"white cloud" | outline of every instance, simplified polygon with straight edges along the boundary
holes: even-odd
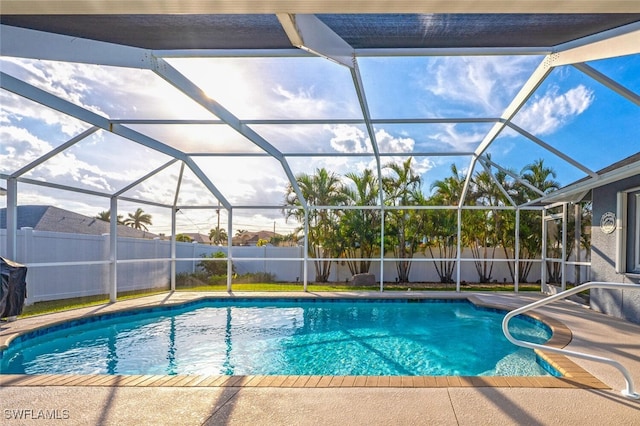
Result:
[[[536,95],[530,101],[515,117],[514,123],[533,134],[538,135],[547,135],[554,132],[585,111],[594,101],[594,92],[582,85],[580,85],[560,94],[559,88],[553,87],[541,96]]]
[[[100,115],[105,115],[101,108],[93,103],[90,99],[94,91],[91,86],[103,85],[108,86],[113,83],[113,73],[107,72],[101,67],[70,63],[7,58],[7,62],[11,63],[17,77],[34,86],[81,107]],[[87,126],[74,119],[75,125],[68,123],[59,123],[62,131],[69,136],[78,133],[78,126]],[[38,111],[38,117],[49,124],[57,123],[51,117],[51,112]],[[31,111],[23,111],[21,115],[30,116]]]
[[[99,166],[88,163],[79,159],[72,153],[67,150],[56,155],[25,174],[25,176],[35,177],[40,180],[75,186],[79,184],[85,188],[89,187],[95,189],[109,191],[113,189],[108,182],[109,176],[101,170]],[[27,129],[9,125],[0,127],[0,138],[3,142],[0,152],[0,163],[3,171],[10,173],[14,172],[51,151],[54,146],[34,135]]]
[[[421,79],[421,86],[441,100],[431,102],[431,106],[435,109],[434,115],[438,115],[437,111],[446,109],[467,111],[471,108],[475,108],[479,113],[494,116],[501,114],[527,77],[538,59],[530,57],[448,57],[435,59],[429,63],[426,74]]]
[[[3,105],[0,113],[0,122],[17,124],[27,119],[32,119],[37,120],[51,127],[51,134],[62,134],[63,137],[74,136],[85,130],[88,125],[72,117],[39,105],[35,103],[3,91],[0,95],[0,103]]]
[[[275,96],[271,104],[271,108],[275,108],[282,116],[290,116],[293,114],[299,118],[314,118],[326,116],[326,112],[330,107],[330,103],[325,99],[320,98],[314,91],[314,87],[306,88],[298,88],[295,92],[285,88],[279,84],[274,87],[272,91]]]
[[[415,141],[411,138],[400,138],[392,136],[383,129],[376,132],[376,138],[379,148],[381,152],[404,152],[408,153],[412,152],[415,145]]]
[[[448,146],[444,150],[440,148],[441,151],[446,151],[450,149],[455,151],[459,150],[463,151],[470,150],[474,150],[475,148],[483,138],[485,136],[486,132],[475,131],[467,132],[460,130],[457,124],[451,123],[438,124],[439,131],[430,136],[433,139]]]
[[[336,151],[342,153],[367,153],[372,151],[370,147],[369,140],[361,129],[357,127],[344,124],[342,124],[335,126],[325,126],[324,128],[334,134],[330,141],[331,147]]]
[[[0,126],[0,140],[2,140],[2,150],[0,150],[0,159],[1,169],[10,172],[12,172],[31,162],[52,149],[52,146],[31,133],[26,129],[10,125]]]
[[[373,152],[370,139],[366,133],[357,127],[344,124],[332,126],[325,126],[326,131],[327,130],[334,135],[330,140],[331,145],[337,152],[344,153],[369,153]],[[412,138],[404,137],[397,137],[390,134],[385,129],[381,129],[376,132],[376,140],[380,152],[389,152],[412,153],[415,143]]]
[[[343,153],[372,153],[370,141],[365,132],[356,127],[347,125],[325,126],[334,136],[331,140],[331,146],[337,151]],[[400,154],[396,156],[384,157],[381,162],[383,166],[390,163],[401,163],[414,152],[415,140],[409,137],[397,137],[382,129],[376,131],[376,139],[380,153],[391,152]],[[332,157],[328,159],[310,159],[315,165],[313,169],[324,167],[341,175],[353,171],[362,172],[365,168],[376,170],[376,162],[372,156],[370,160],[358,159],[349,159],[345,157]],[[433,168],[433,163],[430,159],[416,157],[413,161],[414,170],[419,174],[423,174]]]
[[[103,117],[116,118],[187,118],[212,118],[211,114],[150,71],[135,69],[83,64],[8,58],[0,62],[3,68],[12,75],[32,85]],[[34,117],[53,125],[59,123],[62,131],[67,135],[74,135],[78,133],[78,128],[87,124],[53,111],[57,119],[50,119],[46,108],[34,105],[22,112],[22,116]],[[60,117],[67,117],[75,126],[60,121]]]
[[[90,188],[93,188],[97,190],[101,190],[109,192],[113,190],[114,188],[110,186],[106,178],[102,176],[96,175],[92,175],[88,173],[84,173],[83,175],[79,176],[77,180],[85,185]]]

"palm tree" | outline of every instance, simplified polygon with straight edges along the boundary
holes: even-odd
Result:
[[[210,229],[209,235],[210,241],[214,244],[220,245],[225,244],[228,242],[228,237],[226,231],[222,228],[218,226],[215,227],[217,228],[214,228]]]
[[[292,232],[286,235],[285,236],[283,240],[287,242],[288,246],[293,247],[297,246],[300,239],[300,237],[297,232]]]
[[[430,232],[427,239],[427,247],[432,258],[447,259],[455,259],[457,255],[457,215],[455,210],[437,210],[423,213],[428,216],[427,221]],[[455,164],[451,164],[451,176],[435,181],[431,186],[431,191],[436,190],[429,199],[429,204],[438,206],[443,205],[453,206],[458,204],[461,196],[465,181],[465,176],[459,172]],[[433,263],[442,283],[452,283],[456,263],[455,260],[441,260]],[[437,249],[437,257],[434,253],[434,248]]]
[[[501,245],[506,259],[510,258],[515,259],[515,253],[516,240],[515,236],[516,216],[515,211],[511,210],[495,210],[492,212],[494,221],[494,237],[496,244]],[[494,174],[495,179],[502,187],[516,204],[520,203],[522,198],[518,190],[518,186],[517,182],[507,181],[507,172],[499,171]],[[515,260],[512,262],[506,262],[512,282],[515,282]],[[508,205],[510,202],[504,194],[500,193],[497,196],[497,205]]]
[[[541,254],[542,244],[542,229],[540,213],[532,211],[522,211],[520,221],[520,259],[530,259],[539,258]],[[543,159],[539,159],[523,167],[520,174],[522,179],[546,194],[560,188],[560,184],[554,180],[556,173],[552,168],[545,166]],[[526,262],[520,262],[519,275],[522,281],[526,282],[529,273],[534,263]],[[524,195],[526,202],[537,198],[541,195],[522,185],[521,192]]]
[[[284,247],[284,243],[286,239],[286,236],[277,234],[275,234],[269,239],[268,243],[275,247]]]
[[[345,258],[372,258],[376,249],[379,245],[381,223],[379,210],[361,209],[363,210],[346,210],[342,216],[340,230],[343,241]],[[344,175],[354,184],[354,188],[346,187],[345,191],[349,204],[359,206],[374,206],[379,204],[379,184],[372,170],[366,168],[362,174],[348,173]],[[371,265],[371,260],[352,261],[347,259],[347,264],[352,274],[368,273]]]
[[[98,213],[95,217],[95,218],[103,221],[110,222],[110,210],[108,211],[102,211]],[[117,215],[117,223],[119,224],[123,224],[123,216],[121,215]]]
[[[317,259],[336,257],[341,253],[338,226],[341,211],[333,209],[310,209],[308,213],[308,247],[310,256]],[[325,168],[316,169],[315,175],[301,174],[295,177],[302,195],[305,199],[308,206],[334,206],[344,203],[346,198],[341,181],[338,175],[328,172]],[[316,275],[315,282],[327,282],[330,274],[332,261],[316,260],[314,264]],[[305,214],[303,209],[285,209],[284,213],[287,218],[294,217],[301,225],[304,230],[305,222]],[[285,196],[285,205],[290,206],[300,206],[301,202],[290,183]]]
[[[245,245],[246,241],[246,240],[250,239],[249,233],[248,230],[244,229],[238,229],[235,234],[236,244],[239,245]]]
[[[135,229],[141,230],[148,231],[147,225],[152,225],[152,218],[150,214],[144,213],[142,209],[138,208],[133,214],[129,213],[128,218],[123,221],[124,225],[129,226]]]
[[[546,194],[552,191],[559,189],[560,185],[557,181],[552,180],[556,178],[556,172],[551,168],[544,165],[544,159],[538,159],[527,165],[521,170],[521,178],[530,184]],[[528,188],[524,191],[529,195],[530,200],[538,197],[538,194],[534,193]]]
[[[490,282],[492,277],[494,261],[485,259],[493,259],[498,245],[498,229],[501,225],[501,216],[499,211],[489,209],[485,210],[467,210],[463,212],[463,238],[466,244],[471,250],[479,282],[483,283]],[[506,198],[497,185],[496,180],[507,190],[506,174],[502,172],[494,176],[487,169],[474,174],[472,181],[471,201],[474,205],[497,206],[506,205]]]
[[[452,163],[451,168],[451,176],[447,177],[444,179],[435,181],[431,186],[432,192],[435,188],[435,192],[432,196],[438,199],[440,205],[457,205],[460,199],[465,181],[465,175],[459,172],[456,165]]]
[[[388,213],[388,219],[385,224],[385,233],[388,237],[390,245],[394,247],[394,256],[402,260],[396,262],[399,282],[409,282],[409,277],[411,266],[411,260],[417,248],[419,240],[415,227],[416,224],[410,210],[400,209],[390,209]],[[383,187],[385,191],[385,203],[390,206],[409,206],[415,204],[418,192],[420,194],[421,179],[410,166],[414,158],[410,157],[404,163],[389,163],[384,167],[391,172],[390,176],[383,178]]]
[[[98,213],[95,217],[97,219],[98,219],[109,222],[110,220],[110,210],[106,211],[102,211]]]
[[[192,238],[185,234],[177,234],[175,239],[177,243],[178,242],[187,242],[189,243],[193,241],[193,239]]]
[[[455,259],[457,255],[457,216],[456,211],[452,209],[446,210],[427,210],[421,211],[424,223],[426,249],[432,258],[442,259],[432,262],[440,279],[441,283],[454,283],[453,275],[456,263]],[[426,204],[437,206],[443,205],[436,198],[432,197],[426,201]]]

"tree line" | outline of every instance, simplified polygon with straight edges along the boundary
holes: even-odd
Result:
[[[408,283],[413,256],[420,251],[431,255],[437,273],[442,283],[454,282],[455,260],[458,248],[458,213],[456,208],[462,195],[466,177],[452,163],[450,176],[434,182],[429,189],[431,195],[425,195],[422,178],[413,168],[413,157],[401,163],[389,163],[383,167],[383,175],[381,183],[372,170],[366,169],[360,173],[348,173],[342,176],[320,168],[313,174],[298,174],[295,180],[308,206],[335,206],[339,208],[310,208],[305,216],[298,197],[291,184],[286,187],[284,216],[294,218],[300,225],[297,231],[302,232],[308,224],[308,255],[314,259],[315,282],[328,282],[333,261],[328,259],[343,258],[352,274],[368,273],[371,265],[371,258],[379,257],[382,241],[386,252],[396,258],[397,281]],[[471,249],[479,282],[490,282],[493,277],[493,258],[497,250],[503,250],[506,258],[513,259],[516,242],[516,210],[492,208],[523,204],[559,188],[555,171],[539,159],[527,165],[519,172],[500,170],[492,174],[487,168],[473,174],[468,185],[465,201],[465,206],[486,206],[486,209],[464,209],[461,213],[461,247]],[[520,210],[518,278],[520,282],[526,282],[533,265],[532,259],[540,259],[542,246],[542,219],[539,211]],[[550,257],[558,258],[561,250],[562,233],[555,233],[548,247]],[[561,272],[556,264],[548,264],[550,282],[559,280]],[[590,222],[590,209],[586,208],[582,222],[582,229]],[[567,238],[567,261],[574,247],[573,238]],[[512,280],[515,280],[515,262],[507,262]],[[567,235],[574,233],[575,221],[569,218]],[[581,246],[588,246],[588,236],[582,232]],[[340,206],[358,206],[362,209],[341,209]],[[385,206],[384,215],[379,207],[381,202]],[[414,206],[433,206],[415,210]],[[441,206],[452,206],[448,210]]]
[[[328,282],[334,259],[343,259],[352,274],[369,273],[372,259],[379,258],[382,245],[388,255],[394,256],[398,282],[409,282],[413,256],[419,252],[430,255],[441,283],[453,283],[458,246],[458,205],[464,189],[466,176],[452,163],[449,176],[434,182],[429,188],[430,195],[425,195],[422,178],[413,168],[413,157],[401,163],[385,164],[381,183],[371,169],[339,175],[322,168],[316,170],[314,174],[300,174],[296,176],[297,184],[309,208],[306,215],[291,183],[286,187],[284,215],[287,219],[294,218],[300,226],[293,233],[268,242],[276,245],[297,243],[303,234],[308,220],[308,255],[314,259],[315,282]],[[559,188],[555,171],[538,159],[517,172],[500,170],[494,173],[484,169],[473,174],[468,185],[465,201],[466,206],[488,207],[484,209],[463,209],[461,213],[461,247],[471,251],[479,283],[492,282],[493,260],[497,250],[502,250],[506,259],[513,259],[516,243],[516,214],[514,210],[493,208],[524,204]],[[519,213],[519,247],[518,280],[526,283],[535,259],[540,259],[542,248],[542,219],[539,211],[522,209]],[[582,211],[579,248],[573,238],[567,237],[566,261],[576,249],[589,248],[589,234],[584,231],[590,224],[590,205]],[[118,214],[117,223],[148,232],[147,225],[152,225],[152,216],[139,208],[133,213],[128,213],[127,218]],[[558,231],[549,236],[547,257],[560,258],[562,251],[562,233]],[[209,237],[213,244],[227,244],[226,230],[218,226],[210,230]],[[560,264],[551,262],[546,265],[549,282],[559,282],[562,274]],[[575,234],[575,219],[570,215],[567,226],[568,237]],[[95,218],[110,222],[110,211],[102,211]],[[507,262],[511,280],[515,281],[515,262]],[[175,238],[179,241],[190,241],[188,236],[181,234]],[[235,236],[242,236],[247,230],[238,230]],[[384,206],[384,217],[380,206],[381,201]],[[414,206],[427,206],[418,210]],[[333,208],[312,208],[320,206]]]

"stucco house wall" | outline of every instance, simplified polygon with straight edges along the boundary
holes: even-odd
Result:
[[[619,282],[640,284],[640,272],[616,273],[616,255],[617,239],[616,232],[606,233],[601,227],[601,219],[605,213],[612,212],[618,217],[617,206],[617,196],[618,192],[640,187],[640,176],[636,175],[604,186],[593,189],[592,197],[593,201],[593,222],[591,236],[591,272],[593,281]],[[640,324],[640,290],[610,290],[592,289],[590,301],[592,309]],[[631,214],[636,209],[634,197],[630,197],[627,209],[628,226],[624,231],[625,238],[628,234],[627,230],[635,230],[635,214]],[[631,245],[627,245],[627,265],[632,265],[634,250]]]

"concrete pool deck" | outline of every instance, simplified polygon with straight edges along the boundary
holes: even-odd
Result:
[[[611,366],[575,358],[566,360],[571,378],[472,378],[404,377],[396,378],[265,376],[228,377],[173,376],[38,376],[0,375],[0,414],[3,424],[170,424],[174,425],[225,424],[613,424],[637,424],[640,417],[640,401],[623,397],[619,391],[626,387],[622,375]],[[605,316],[570,302],[557,302],[535,312],[558,320],[570,329],[568,349],[612,358],[623,364],[632,374],[636,387],[640,386],[640,326]],[[230,297],[225,293],[199,293],[177,292],[24,319],[0,325],[0,346],[17,333],[74,318],[122,310],[184,302],[207,296]],[[235,293],[243,297],[472,297],[474,302],[496,306],[515,307],[541,299],[540,294],[392,292],[379,293]]]

